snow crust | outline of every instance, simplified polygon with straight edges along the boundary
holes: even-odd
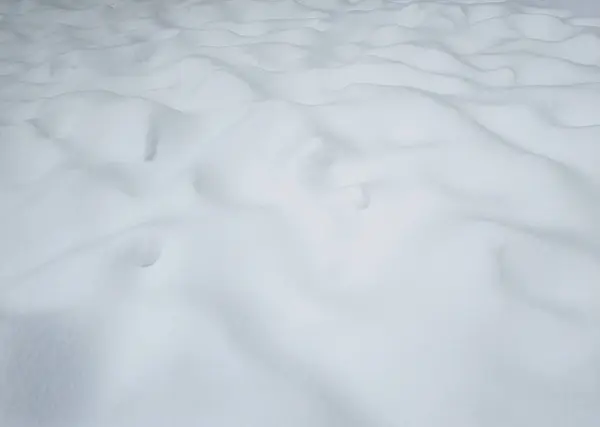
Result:
[[[600,416],[600,20],[553,4],[543,8],[514,1],[278,0],[189,0],[181,1],[20,0],[0,4],[0,426],[17,427],[599,427]]]

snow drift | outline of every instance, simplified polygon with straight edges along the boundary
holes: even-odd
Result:
[[[401,427],[597,427],[600,418],[600,19],[579,17],[565,10],[536,8],[512,1],[273,0],[107,1],[20,1],[0,5],[0,425],[8,427],[157,427],[165,425],[215,427]]]

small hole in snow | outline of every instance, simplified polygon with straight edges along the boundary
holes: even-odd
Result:
[[[141,268],[147,268],[156,264],[160,259],[162,252],[162,246],[156,237],[144,237],[133,247],[133,257],[134,263]]]

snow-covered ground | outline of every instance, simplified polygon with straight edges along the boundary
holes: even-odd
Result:
[[[0,427],[598,427],[600,423],[600,19],[563,8],[557,2],[337,0],[12,0],[0,4]],[[533,3],[559,8],[532,8]]]
[[[548,7],[562,9],[566,9],[572,12],[576,15],[591,16],[600,17],[600,3],[596,0],[523,0],[528,4],[536,6]]]

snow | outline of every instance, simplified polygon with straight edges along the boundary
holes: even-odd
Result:
[[[251,427],[597,427],[600,423],[600,12],[595,3],[555,1],[231,0],[127,1],[17,0],[0,4],[0,425],[4,427]]]
[[[544,7],[561,10],[567,10],[579,16],[600,17],[600,3],[594,0],[526,0],[525,3],[535,6],[539,6]]]

